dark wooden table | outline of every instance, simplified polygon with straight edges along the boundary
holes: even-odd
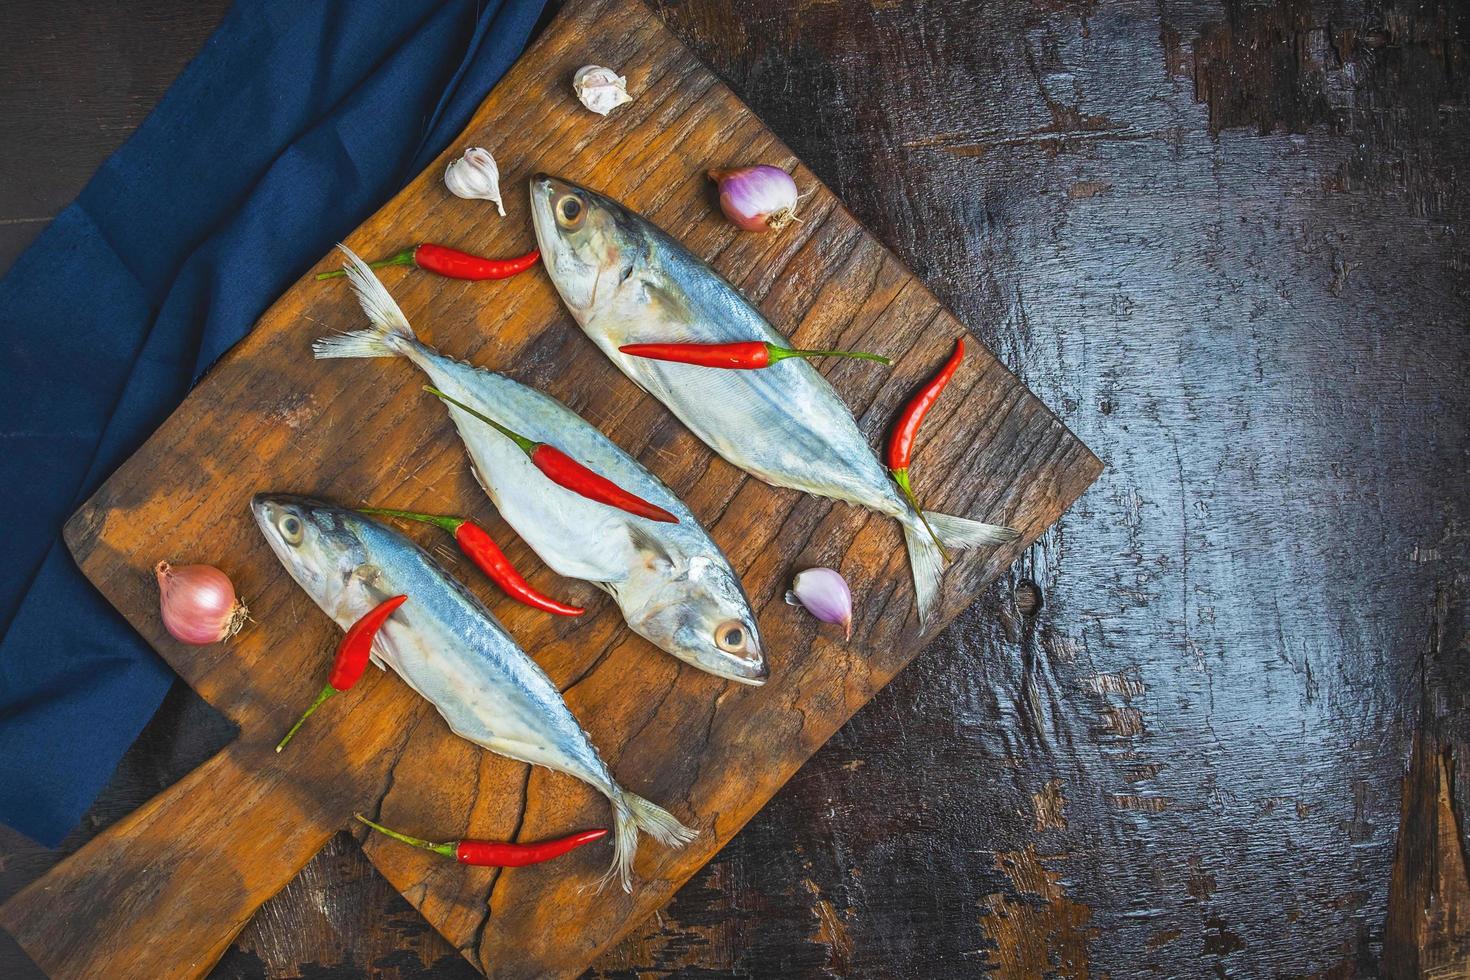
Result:
[[[1414,976],[1470,961],[1470,902],[1459,808],[1470,795],[1470,662],[1465,597],[1470,530],[1470,6],[1459,2],[1018,2],[660,3],[671,24],[1106,462],[1109,469],[1072,512],[883,694],[859,714],[656,920],[598,964],[599,976],[858,976],[1057,975]],[[110,4],[79,14],[70,4],[11,0],[0,55],[0,261],[3,269],[145,114],[222,14],[224,0]],[[475,975],[341,837],[258,915],[216,971],[219,977],[467,977]],[[230,727],[187,691],[175,690],[88,819],[57,854],[0,829],[0,896],[9,894],[230,739]],[[0,976],[25,976],[17,950],[0,948]]]

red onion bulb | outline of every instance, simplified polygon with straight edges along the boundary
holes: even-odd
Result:
[[[839,624],[844,627],[846,639],[850,639],[852,623],[852,597],[848,584],[841,574],[831,568],[818,567],[805,570],[796,575],[785,599],[788,604],[801,605],[816,618],[822,622]]]
[[[172,566],[166,561],[160,561],[154,568],[161,594],[160,603],[163,622],[169,633],[182,642],[194,645],[207,645],[232,636],[241,628],[248,617],[248,609],[237,600],[232,582],[222,571],[207,565]]]
[[[728,219],[745,231],[781,230],[794,219],[798,196],[795,180],[785,171],[775,166],[761,165],[729,170],[710,170],[707,175],[718,184],[721,208]]]

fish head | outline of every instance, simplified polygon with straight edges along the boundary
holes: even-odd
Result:
[[[620,289],[645,263],[650,250],[646,224],[615,201],[579,185],[543,173],[531,177],[530,190],[532,216],[542,260],[565,304],[582,324],[616,302]]]
[[[339,622],[351,623],[375,603],[367,591],[364,570],[373,568],[363,530],[368,521],[358,514],[308,498],[286,494],[257,494],[252,498],[251,509],[259,527],[274,553],[296,581],[322,609]]]
[[[670,654],[709,673],[750,685],[762,685],[769,675],[754,615],[740,581],[727,563],[700,554],[688,559],[675,561],[657,555],[646,563],[647,574],[635,576],[619,590],[628,626]]]

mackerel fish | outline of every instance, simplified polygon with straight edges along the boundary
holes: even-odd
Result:
[[[345,630],[386,598],[399,594],[410,597],[383,625],[373,645],[373,661],[396,672],[413,690],[433,704],[455,734],[496,753],[573,776],[607,796],[614,814],[614,860],[602,882],[616,878],[625,891],[631,891],[631,871],[640,829],[669,847],[689,842],[696,834],[666,811],[619,786],[551,680],[472,593],[405,536],[357,512],[295,495],[261,494],[252,498],[252,512],[267,542],[294,579],[329,617]]]
[[[448,358],[419,340],[399,307],[369,267],[345,247],[346,269],[371,328],[318,339],[313,346],[317,358],[404,357],[426,374],[440,391],[529,438],[554,445],[607,479],[676,515],[678,523],[655,522],[589,499],[556,484],[539,471],[513,441],[455,405],[446,406],[472,459],[474,474],[503,517],[549,567],[562,576],[588,581],[610,593],[631,629],[674,657],[720,677],[751,685],[763,684],[769,674],[754,615],[737,573],[688,508],[666,486],[596,428],[554,398],[498,374]]]
[[[619,347],[639,343],[722,343],[759,340],[783,347],[794,347],[734,287],[660,228],[608,197],[559,178],[538,174],[529,182],[532,214],[542,258],[563,301],[585,333],[630,379],[660,401],[714,451],[735,466],[771,484],[852,503],[897,520],[902,526],[915,586],[920,622],[925,621],[936,607],[945,557],[923,520],[946,548],[959,549],[1010,542],[1019,536],[1013,529],[948,515],[915,510],[886,473],[847,406],[821,374],[804,358],[789,358],[760,370],[728,370],[624,355]]]

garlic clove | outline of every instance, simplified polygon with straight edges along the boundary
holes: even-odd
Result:
[[[461,198],[487,200],[494,203],[500,216],[505,216],[499,185],[499,169],[491,153],[480,147],[468,147],[460,158],[451,162],[445,171],[444,182],[450,192]]]
[[[626,89],[626,78],[607,68],[588,64],[577,71],[572,80],[573,88],[578,98],[586,108],[605,117],[614,108],[633,101]]]

